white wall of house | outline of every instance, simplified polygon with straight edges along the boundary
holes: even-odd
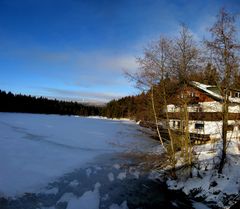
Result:
[[[240,113],[240,104],[231,104],[229,107],[229,112],[232,113]]]
[[[175,105],[174,104],[170,104],[168,105],[167,106],[167,112],[179,112],[180,109]]]
[[[198,121],[190,120],[188,126],[189,124],[189,131],[190,133],[201,134],[210,134],[210,138],[213,139],[220,139],[222,134],[222,121]],[[234,127],[233,131],[228,131],[227,135],[228,139],[239,137],[240,137],[240,133],[239,122],[233,120],[229,120],[228,123],[229,125],[233,125]],[[171,128],[176,130],[180,128],[180,120],[175,119],[171,119],[170,122],[170,126]]]
[[[216,101],[212,102],[202,102],[195,105],[189,105],[188,108],[188,112],[221,112],[222,110],[222,104],[219,102]],[[240,104],[236,104],[234,103],[229,105],[229,112],[232,113],[240,113]],[[168,112],[180,112],[180,107],[177,106],[173,104],[168,104],[167,107]]]
[[[214,101],[216,102],[205,102],[199,103],[200,107],[202,107],[202,112],[221,112],[222,110],[222,104],[218,102]],[[232,113],[240,113],[240,104],[233,103],[229,105],[229,112]]]
[[[205,102],[199,103],[200,107],[202,108],[202,112],[221,112],[222,110],[222,104],[216,101],[212,102]]]

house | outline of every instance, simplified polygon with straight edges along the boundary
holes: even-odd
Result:
[[[193,81],[184,87],[178,89],[174,97],[172,104],[167,104],[167,109],[169,117],[169,127],[177,133],[183,133],[186,126],[186,121],[188,121],[188,129],[190,134],[190,138],[196,142],[199,143],[205,142],[211,140],[217,140],[221,138],[222,132],[222,109],[223,99],[217,86],[207,85],[197,82]],[[240,138],[240,90],[231,89],[229,95],[229,114],[227,138]]]

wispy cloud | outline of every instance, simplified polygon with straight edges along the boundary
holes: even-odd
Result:
[[[123,69],[127,69],[130,71],[135,71],[138,66],[134,55],[130,54],[115,54],[110,51],[92,51],[84,52],[73,49],[64,49],[56,51],[41,47],[36,47],[34,48],[12,48],[5,52],[1,51],[2,56],[12,60],[22,62],[24,66],[28,66],[23,70],[26,71],[33,72],[37,75],[45,76],[49,79],[57,79],[65,85],[75,86],[90,87],[98,85],[99,86],[115,86],[126,85],[128,81],[124,78]]]
[[[1,55],[10,58],[24,61],[29,63],[34,62],[48,63],[59,64],[63,64],[63,63],[80,68],[92,68],[99,69],[99,68],[111,71],[118,71],[123,68],[136,69],[137,67],[136,59],[134,54],[130,54],[129,52],[125,54],[117,54],[110,50],[103,50],[105,51],[100,50],[84,51],[73,49],[59,49],[56,51],[51,50],[46,47],[21,47],[23,46],[9,48],[7,45],[8,49],[4,51],[1,49]]]

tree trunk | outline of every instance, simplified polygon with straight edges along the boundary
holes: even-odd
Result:
[[[223,117],[222,134],[222,150],[221,159],[219,164],[218,173],[222,173],[223,168],[225,163],[227,150],[227,138],[228,122],[228,111],[229,113],[228,109],[229,103],[228,95],[226,95],[224,100],[225,100],[223,104],[222,111]]]
[[[159,126],[156,112],[154,98],[154,91],[153,87],[154,88],[152,84],[151,89],[151,100],[153,112],[155,121],[156,128],[159,140],[165,151],[167,152],[167,150],[164,145],[163,142],[159,129]]]
[[[175,154],[174,139],[172,135],[171,129],[169,123],[170,122],[169,117],[167,106],[167,101],[166,90],[165,81],[163,81],[163,95],[164,103],[164,107],[166,111],[166,124],[169,136],[170,142],[171,152],[169,154],[170,161],[172,168],[171,176],[175,179],[177,178],[176,171],[176,158]]]

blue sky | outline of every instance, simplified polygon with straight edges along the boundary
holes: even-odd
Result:
[[[138,68],[134,58],[141,56],[144,47],[149,41],[157,39],[160,35],[171,36],[176,36],[180,23],[184,22],[199,41],[207,34],[206,29],[211,26],[218,11],[223,6],[234,13],[240,12],[240,0],[234,0],[154,0],[37,0],[0,0],[0,89],[17,93],[28,94],[53,98],[81,101],[101,101],[105,102],[115,98],[138,93],[132,84],[127,81],[123,74],[123,68],[133,72]]]

